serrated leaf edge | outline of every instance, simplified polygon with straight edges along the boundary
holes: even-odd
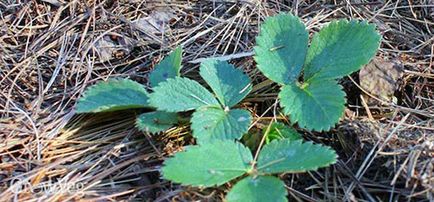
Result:
[[[338,79],[351,74],[355,72],[360,70],[363,66],[369,63],[369,62],[375,55],[379,48],[381,44],[381,35],[376,30],[376,25],[372,23],[370,23],[365,20],[355,20],[341,19],[339,20],[334,20],[329,23],[321,28],[320,31],[314,34],[312,39],[310,43],[317,40],[320,36],[320,32],[324,30],[325,29],[329,29],[333,26],[341,26],[342,23],[345,27],[345,25],[350,24],[360,25],[365,26],[376,35],[377,40],[377,47],[370,60],[369,60],[365,64],[359,65],[361,66],[357,69],[352,71],[343,76],[328,77],[324,78],[319,78],[322,79],[327,80]],[[316,79],[316,76],[320,74],[321,70],[320,70],[310,77],[308,78],[303,78],[307,81],[305,82],[310,82],[311,80]],[[305,63],[302,69],[306,68],[307,62],[306,60]],[[313,44],[310,44],[309,46],[309,47]]]
[[[143,86],[139,83],[130,79],[126,78],[110,78],[107,80],[103,80],[96,83],[86,88],[86,89],[78,100],[76,105],[75,108],[76,108],[75,112],[78,113],[97,113],[101,111],[104,111],[104,108],[110,108],[118,105],[107,105],[107,107],[99,108],[97,109],[99,110],[87,111],[81,111],[79,105],[84,101],[85,101],[90,92],[95,91],[95,89],[97,89],[101,88],[101,85],[113,86],[117,86],[114,84],[117,82],[127,82],[133,85],[135,85],[136,90],[141,91],[143,90],[143,94],[149,99],[149,94]],[[138,105],[135,107],[130,107],[133,108],[150,108],[150,106],[144,105]],[[136,85],[140,85],[141,89],[136,88],[140,86]]]
[[[209,143],[210,144],[215,144],[218,142],[234,142],[237,147],[238,148],[242,148],[238,150],[240,151],[242,150],[246,150],[250,151],[251,150],[244,145],[236,141],[230,140],[214,140],[205,144],[197,145],[189,145],[184,147],[184,150],[176,153],[171,157],[170,157],[164,161],[163,166],[160,171],[162,178],[169,180],[173,182],[178,183],[184,186],[189,186],[206,187],[210,187],[219,186],[239,177],[242,176],[248,172],[250,168],[246,169],[245,173],[241,174],[238,176],[228,180],[224,182],[211,185],[201,185],[186,183],[179,181],[166,178],[164,172],[165,174],[164,169],[168,162],[175,158],[176,154],[180,153],[184,153],[189,151],[191,149],[202,147],[207,147]],[[250,154],[250,158],[253,159],[252,153],[248,153]],[[240,152],[239,153],[241,156]]]
[[[252,121],[252,117],[250,112],[249,111],[244,109],[240,109],[236,108],[237,109],[231,109],[228,111],[223,110],[220,108],[215,107],[211,106],[206,106],[196,109],[196,110],[192,115],[191,122],[193,125],[193,120],[195,120],[195,118],[192,118],[196,115],[197,117],[197,113],[195,113],[200,111],[198,110],[206,110],[210,108],[220,109],[220,110],[224,111],[226,116],[228,115],[231,110],[237,110],[245,112],[248,114],[249,125],[250,125]],[[213,141],[216,140],[238,140],[242,138],[242,136],[248,131],[244,131],[239,137],[234,139],[230,138],[224,139],[208,138]],[[195,130],[192,130],[192,136],[196,138],[196,140],[202,142],[200,143],[204,142],[199,140],[206,137],[197,136],[197,134],[195,134]],[[219,122],[223,121],[223,119],[221,119],[217,122]]]
[[[290,119],[293,124],[298,123],[300,127],[307,129],[311,131],[316,131],[318,132],[327,131],[336,126],[339,122],[340,118],[333,124],[326,127],[321,127],[315,128],[317,127],[313,126],[318,124],[307,125],[309,124],[302,124],[298,121],[301,121],[296,117],[292,117],[289,111],[289,108],[294,107],[298,107],[296,106],[283,106],[283,103],[282,106],[284,114],[289,115],[290,117]],[[342,111],[339,117],[343,117],[342,116],[344,113],[345,109],[345,105],[347,102],[346,94],[343,90],[343,89],[342,85],[338,84],[337,85],[341,93],[343,93],[344,101],[344,105],[343,103],[341,112]],[[281,97],[282,90],[280,90],[279,94],[278,92],[278,97],[281,101],[282,98]],[[303,89],[299,88],[304,91],[311,97],[316,101],[311,94]],[[286,86],[287,85],[285,85],[281,87],[281,89]],[[324,109],[322,107],[321,109],[324,113]],[[316,103],[320,103],[322,102],[318,102]],[[309,81],[312,82],[313,80]]]
[[[308,147],[304,149],[307,150],[313,147],[316,147],[316,149],[323,148],[327,149],[326,150],[331,152],[334,157],[334,159],[330,162],[324,165],[316,166],[308,170],[301,170],[293,171],[289,170],[282,173],[298,173],[299,173],[318,170],[320,168],[327,167],[337,162],[337,156],[336,151],[329,146],[321,144],[315,144],[311,141],[303,142],[303,140],[289,141],[284,139],[282,140],[274,140],[272,141],[268,144],[263,147],[268,147],[273,148],[271,147],[277,148],[277,146],[281,141],[285,141],[285,143],[289,146],[299,146],[303,144],[308,146]],[[266,166],[262,165],[263,166],[258,165],[258,171],[264,174],[275,174],[273,173],[269,173],[261,171],[262,170],[272,165],[264,165]],[[262,152],[262,148],[261,151],[259,152]],[[281,173],[282,172],[279,172],[277,173]],[[259,156],[261,156],[260,153]]]
[[[305,25],[301,20],[300,18],[290,13],[279,13],[279,14],[269,17],[263,22],[261,23],[263,24],[267,23],[271,23],[271,21],[277,21],[278,18],[282,18],[288,16],[293,19],[300,25],[302,25],[306,29]],[[284,83],[272,80],[269,73],[265,71],[262,71],[258,61],[259,61],[261,60],[261,56],[257,55],[256,52],[258,52],[254,49],[257,49],[259,47],[257,44],[253,47],[255,54],[253,57],[256,62],[257,67],[264,75],[265,76],[274,82],[279,84],[282,85],[286,85],[290,83],[291,82],[285,83]],[[265,38],[267,38],[262,31],[259,31],[259,35],[257,36],[256,37],[256,41],[258,41],[258,39]],[[300,71],[302,71],[304,67],[304,64],[301,68],[300,66]],[[301,72],[296,76],[294,77],[298,78],[299,77]],[[305,58],[307,55],[307,49],[306,50]],[[309,43],[309,40],[306,42]]]
[[[186,77],[176,77],[174,78],[169,78],[165,81],[164,82],[160,82],[154,89],[154,92],[159,90],[158,89],[163,85],[164,85],[172,80],[181,79],[189,80],[190,81],[197,84],[199,86],[208,92],[212,95],[216,102],[216,104],[213,104],[207,103],[204,101],[194,96],[190,95],[191,96],[195,99],[196,99],[203,103],[204,105],[199,107],[181,111],[170,110],[169,108],[165,107],[156,107],[154,103],[158,101],[154,101],[153,95],[149,96],[148,103],[149,101],[150,105],[158,109],[159,110],[169,112],[181,112],[185,111],[196,110],[202,107],[217,107],[222,108],[219,102],[216,98],[214,93],[211,92],[198,82],[192,79],[190,79]]]

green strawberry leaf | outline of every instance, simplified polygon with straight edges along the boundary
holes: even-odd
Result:
[[[291,121],[294,123],[298,122],[299,126],[311,130],[320,131],[324,130],[325,131],[329,129],[337,123],[344,112],[345,106],[345,94],[342,90],[342,87],[333,80],[313,80],[309,83],[306,83],[301,86],[294,84],[283,86],[281,92],[279,93],[280,103],[284,108],[283,111],[285,114],[289,114]]]
[[[268,143],[272,141],[273,140],[286,139],[290,139],[288,140],[293,141],[302,139],[302,136],[293,128],[289,127],[284,124],[280,122],[274,122],[270,127],[269,133],[268,134],[266,138],[266,143]],[[264,128],[263,131],[264,135],[267,129],[267,128]]]
[[[140,131],[146,131],[152,133],[156,133],[164,131],[168,129],[178,122],[178,118],[176,113],[159,111],[153,111],[155,112],[150,112],[141,114],[141,115],[136,118],[136,125]]]
[[[235,185],[227,195],[225,199],[229,202],[261,202],[268,201],[279,202],[283,202],[288,201],[286,197],[287,193],[284,183],[279,178],[272,176],[259,176],[255,177],[249,176],[236,183]]]
[[[228,111],[218,108],[213,108],[208,107],[204,108],[201,108],[194,112],[191,119],[192,124],[191,127],[193,131],[193,135],[200,144],[205,143],[215,139],[239,139],[247,132],[250,125],[252,119],[250,114],[247,110],[239,109],[233,109]]]
[[[250,150],[241,144],[230,140],[217,140],[208,144],[192,146],[187,146],[185,151],[176,153],[173,157],[166,160],[162,169],[163,178],[185,185],[201,186],[208,187],[223,184],[246,173],[251,168],[250,164],[253,160]]]
[[[169,78],[174,78],[178,76],[180,76],[180,72],[182,59],[182,47],[178,47],[166,57],[158,64],[156,66],[149,76],[150,84],[153,87],[157,86],[160,82],[166,81]]]
[[[381,37],[375,29],[375,26],[364,22],[341,20],[332,22],[318,33],[314,35],[306,57],[306,64],[304,70],[304,80],[306,81],[314,77],[318,79],[322,78],[331,79],[339,78],[349,74],[360,69],[363,65],[367,64],[376,53],[379,46]]]
[[[260,152],[258,159],[257,166],[258,171],[263,173],[270,174],[286,172],[293,173],[305,172],[306,171],[315,170],[321,167],[325,167],[336,162],[337,155],[330,147],[311,143],[313,142],[307,142],[303,143],[302,140],[292,141],[286,139],[281,140],[277,140],[265,145]]]
[[[203,106],[220,106],[219,102],[215,98],[206,88],[202,86],[197,82],[187,78],[177,77],[167,79],[167,81],[159,83],[159,85],[154,88],[154,92],[149,95],[149,102],[152,106],[157,108],[158,110],[170,112],[178,112],[191,110],[196,109]]]
[[[264,23],[262,24],[260,33],[256,38],[256,45],[254,49],[256,55],[254,58],[257,64],[258,69],[268,78],[280,84],[289,84],[298,79],[305,60],[308,44],[308,33],[299,18],[290,14],[281,14],[266,19]]]
[[[102,81],[90,87],[85,91],[83,96],[78,100],[76,107],[76,112],[79,113],[100,112],[104,112],[128,109],[133,108],[144,108],[149,107],[148,100],[148,94],[144,87],[140,84],[134,81],[127,79],[111,79],[107,81]]]
[[[252,90],[249,77],[240,70],[235,68],[233,65],[228,63],[229,62],[214,60],[208,60],[201,63],[200,74],[202,77],[208,84],[216,95],[219,100],[224,106],[231,107],[235,105],[248,95],[247,94]]]

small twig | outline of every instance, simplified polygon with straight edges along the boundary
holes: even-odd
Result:
[[[189,62],[189,63],[196,64],[203,62],[203,61],[213,59],[221,61],[226,61],[234,59],[238,59],[240,58],[252,56],[254,55],[253,51],[249,51],[251,52],[244,52],[233,54],[222,56],[216,57],[212,57],[200,58],[190,61]]]

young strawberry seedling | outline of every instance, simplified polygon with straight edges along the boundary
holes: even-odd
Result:
[[[279,94],[280,102],[284,109],[284,113],[290,115],[292,121],[301,127],[313,130],[327,130],[337,123],[343,112],[345,101],[345,94],[335,80],[359,69],[374,56],[379,46],[380,37],[373,26],[363,22],[341,20],[333,22],[313,36],[312,44],[308,48],[308,34],[302,22],[296,17],[289,14],[281,14],[267,19],[262,25],[260,35],[256,38],[255,57],[258,67],[266,77],[282,85],[282,89]],[[299,136],[291,130],[280,124],[273,124],[268,128],[263,137],[266,143],[259,151],[258,158],[252,156],[249,150],[241,144],[232,140],[219,140],[196,146],[188,146],[184,152],[177,153],[174,157],[166,160],[162,172],[164,178],[186,185],[206,187],[221,185],[242,176],[246,176],[234,185],[232,189],[226,196],[227,201],[287,201],[284,183],[276,177],[270,175],[281,173],[295,173],[313,170],[333,164],[336,160],[336,152],[327,147],[313,144],[309,142],[303,143]],[[301,80],[302,69],[304,74]],[[284,133],[286,138],[281,139]]]
[[[237,104],[248,95],[252,88],[249,77],[229,63],[215,60],[207,60],[200,65],[200,74],[212,92],[194,80],[179,76],[181,65],[181,51],[179,47],[158,65],[149,77],[153,92],[149,94],[142,85],[127,79],[110,80],[106,82],[101,82],[88,89],[77,105],[77,113],[111,111],[132,108],[150,108],[159,110],[140,115],[137,119],[137,126],[142,130],[149,132],[157,132],[165,130],[178,122],[176,112],[194,111],[191,118],[192,135],[196,138],[199,145],[190,146],[165,161],[162,170],[163,178],[185,185],[205,187],[218,186],[240,178],[225,197],[229,201],[287,201],[285,183],[273,175],[281,173],[296,173],[310,171],[336,163],[336,152],[329,147],[301,141],[301,135],[281,123],[272,123],[265,131],[260,144],[254,157],[249,149],[238,141],[249,129],[252,118],[250,112],[244,109],[233,109]],[[284,113],[290,116],[291,122],[309,130],[323,131],[328,130],[338,122],[344,110],[345,94],[336,80],[358,70],[374,56],[379,46],[380,38],[373,25],[364,22],[341,20],[332,22],[314,35],[310,46],[308,46],[308,33],[303,23],[295,16],[288,14],[281,14],[266,19],[262,26],[254,48],[257,67],[266,77],[282,86],[278,96]]]

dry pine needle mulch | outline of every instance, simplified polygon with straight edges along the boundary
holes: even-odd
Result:
[[[434,48],[434,2],[429,0],[381,1],[302,1],[168,1],[108,0],[104,1],[24,0],[5,0],[0,2],[0,201],[27,200],[59,201],[74,200],[137,200],[160,201],[221,200],[230,184],[216,189],[199,189],[180,186],[160,179],[158,171],[166,157],[182,149],[184,145],[192,143],[187,126],[175,127],[158,138],[138,132],[134,127],[134,116],[138,111],[129,111],[91,115],[74,115],[74,104],[87,86],[110,77],[128,77],[146,85],[148,72],[169,51],[180,45],[185,49],[183,73],[195,78],[198,65],[202,58],[213,57],[229,60],[247,72],[256,84],[262,83],[247,100],[246,105],[261,124],[274,116],[266,111],[276,100],[276,86],[267,82],[255,67],[252,57],[252,48],[261,21],[268,16],[288,11],[300,16],[312,33],[334,19],[364,19],[376,25],[383,38],[381,48],[377,56],[379,60],[400,64],[399,85],[392,86],[394,99],[386,100],[369,89],[361,89],[358,73],[341,80],[348,94],[348,108],[342,121],[328,133],[314,133],[300,130],[306,138],[329,145],[338,151],[340,159],[334,166],[314,172],[282,175],[286,182],[290,200],[311,201],[434,201],[434,195],[434,72],[433,68]],[[370,99],[378,101],[371,104]]]

